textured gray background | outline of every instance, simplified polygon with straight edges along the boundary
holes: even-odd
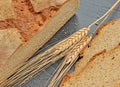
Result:
[[[106,12],[116,1],[117,0],[81,0],[80,6],[75,16],[72,17],[61,29],[48,43],[43,47],[45,47],[51,44],[57,42],[55,41],[61,40],[66,37],[73,33],[79,29],[84,27],[88,25],[95,20],[100,16]],[[60,61],[57,62],[45,70],[41,73],[40,73],[35,77],[31,80],[25,84],[24,83],[23,87],[46,87],[47,80],[49,79],[55,70]],[[112,19],[120,18],[120,4],[114,11],[110,17],[109,17],[107,21],[114,20]],[[38,52],[39,54],[39,51]]]

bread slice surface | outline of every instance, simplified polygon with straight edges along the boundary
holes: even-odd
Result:
[[[75,78],[74,77],[80,73],[93,56],[98,53],[105,49],[107,50],[107,51],[112,49],[117,46],[120,42],[120,19],[115,19],[117,20],[114,20],[110,22],[109,22],[101,27],[98,32],[96,36],[93,40],[89,45],[89,47],[87,47],[84,49],[83,54],[82,53],[83,58],[79,60],[75,66],[75,71],[72,73],[71,74],[67,74],[64,78],[62,83],[60,84],[69,84],[73,81],[74,81]],[[65,87],[67,86],[62,86]]]
[[[113,49],[109,51],[103,51],[100,53],[92,57],[91,59],[84,68],[83,71],[78,74],[79,75],[74,76],[74,81],[73,81],[69,84],[62,84],[61,87],[115,87],[119,86],[120,82],[120,73],[119,75],[120,69],[120,45],[118,46]]]

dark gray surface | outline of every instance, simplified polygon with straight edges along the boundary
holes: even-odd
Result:
[[[62,27],[60,31],[43,47],[49,46],[47,45],[57,42],[59,40],[61,40],[66,37],[73,33],[79,29],[84,27],[88,25],[95,20],[100,16],[106,12],[115,2],[117,0],[81,0],[80,7],[77,12],[76,15],[71,18],[68,22],[68,23],[65,24],[64,27]],[[53,73],[55,70],[60,61],[57,62],[42,72],[43,73],[37,74],[39,75],[35,77],[31,80],[25,84],[24,85],[23,87],[45,87],[45,86],[47,82],[47,81]],[[116,8],[112,14],[108,19],[107,21],[114,20],[112,19],[120,18],[120,6]]]

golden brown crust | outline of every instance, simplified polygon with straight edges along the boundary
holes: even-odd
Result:
[[[45,9],[50,7],[54,7],[52,6],[56,7],[62,5],[67,1],[69,0],[43,0],[45,1],[41,0],[30,0],[32,4],[35,11],[36,12],[40,12]]]
[[[118,83],[113,86],[115,87],[120,87],[120,82],[118,82]]]
[[[60,85],[60,87],[64,87],[64,83],[68,81],[70,81],[68,80],[72,77],[71,76],[70,74],[66,74]]]
[[[3,14],[5,16],[5,20],[1,20],[3,21],[0,20],[0,31],[1,29],[16,28],[18,29],[20,33],[23,38],[24,41],[26,42],[33,37],[36,33],[40,31],[41,27],[45,25],[43,24],[46,24],[57,12],[61,6],[60,5],[57,9],[56,7],[44,9],[43,11],[39,13],[35,13],[29,0],[8,0],[4,1],[6,0],[1,0],[0,3],[2,2],[2,4],[0,4],[0,5],[2,8],[0,10],[0,16],[1,18]],[[13,15],[13,11],[15,15],[14,17]],[[9,19],[9,15],[11,16]],[[9,7],[9,9],[6,8]],[[5,3],[5,7],[4,5]],[[7,11],[4,11],[5,10]]]
[[[116,20],[111,21],[103,25],[99,28],[97,33],[94,39],[94,40],[90,42],[89,46],[93,43],[94,43],[95,40],[96,41],[101,33],[102,33],[102,31],[106,25],[107,27],[108,24],[112,24],[113,25],[116,21],[120,20],[120,19],[116,19]],[[63,85],[69,81],[70,81],[71,77],[72,77],[72,73],[68,73],[67,76],[64,77],[62,83],[61,81],[61,86],[59,87],[65,87]],[[91,60],[90,61],[94,60],[95,56],[97,56],[103,53],[105,53],[105,50],[104,50],[99,53],[93,56]],[[75,70],[77,66],[78,68],[81,62],[80,61],[84,59],[81,58],[75,65]],[[81,56],[85,55],[83,54],[86,49],[90,47],[86,46],[82,52],[81,51],[80,56],[83,55]],[[83,72],[82,70],[79,74],[82,72]],[[85,69],[84,67],[83,71]],[[69,75],[69,79],[68,77]],[[67,77],[67,81],[66,79]],[[117,48],[117,47],[116,46],[116,48]],[[74,73],[74,72],[73,71],[73,73]]]
[[[90,59],[90,60],[86,65],[81,72],[77,74],[77,76],[81,76],[79,75],[86,70],[88,66],[92,64],[92,60],[93,62],[96,58],[97,57],[101,55],[103,55],[107,53],[110,54],[114,53],[115,50],[119,48],[120,48],[120,45],[119,45],[114,48],[108,51],[104,50],[96,54],[91,58]],[[70,79],[70,78],[69,77],[69,79]],[[67,78],[67,80],[68,80],[68,79]]]

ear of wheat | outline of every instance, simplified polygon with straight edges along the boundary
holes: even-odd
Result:
[[[70,54],[66,56],[65,61],[66,59],[66,64],[68,64],[72,62],[73,60],[74,62],[74,58],[75,58],[79,55],[81,50],[83,50],[83,49],[92,39],[92,35],[89,36],[88,36],[84,39],[82,40],[84,41],[79,42],[70,53]]]
[[[26,81],[32,77],[34,76],[34,74],[38,73],[39,70],[39,72],[46,68],[47,66],[52,64],[60,58],[62,58],[66,54],[69,49],[70,51],[70,48],[78,42],[81,41],[82,38],[86,37],[87,33],[88,35],[89,28],[85,28],[81,29],[70,36],[57,44],[49,49],[47,50],[43,53],[37,56],[31,60],[25,63],[26,64],[19,69],[17,70],[19,71],[15,71],[17,72],[4,83],[7,85],[19,84],[22,83]],[[66,50],[67,48],[67,52]],[[23,82],[21,82],[22,80]]]
[[[63,51],[70,47],[71,46],[79,41],[88,34],[89,28],[84,28],[80,29],[76,32],[72,34],[72,35],[61,41],[49,49],[47,50],[43,53],[37,56],[42,57],[43,57],[47,55],[51,55],[49,54],[53,55],[58,54]]]
[[[87,44],[88,46],[88,43],[92,40],[92,36],[89,36],[85,38],[80,42],[79,42],[75,45],[71,51],[64,59],[64,61],[60,64],[55,73],[56,74],[54,74],[52,79],[50,79],[50,84],[49,82],[48,87],[58,87],[59,83],[62,79],[63,77],[66,73],[67,71],[68,73],[68,71],[71,67],[76,61],[81,50],[83,50],[83,49]]]
[[[9,78],[3,83],[6,87],[8,86],[19,85],[23,83],[34,76],[35,75],[39,72],[46,68],[47,67],[52,64],[59,59],[64,56],[73,48],[76,43],[80,42],[88,33],[88,32],[92,26],[101,20],[104,19],[103,21],[108,17],[115,7],[119,4],[120,0],[118,0],[112,7],[112,8],[107,11],[104,15],[97,20],[91,24],[86,28],[84,28],[78,31],[69,37],[60,42],[52,47],[41,54],[38,55],[34,58],[28,61],[20,68],[16,71],[16,73]],[[71,66],[76,59],[78,57],[73,56],[74,52],[72,55],[71,53],[72,57],[68,58],[66,58],[66,64],[71,64],[67,69],[67,66],[64,72],[60,72],[64,74],[64,73],[68,71]],[[77,54],[76,52],[78,51],[75,51],[75,54]]]
[[[71,46],[71,47],[58,55],[53,57],[49,57],[46,59],[42,61],[36,63],[34,67],[31,67],[31,66],[27,68],[26,69],[26,70],[21,71],[21,72],[16,74],[16,73],[5,82],[5,86],[21,86],[19,85],[23,84],[31,78],[36,75],[43,70],[55,62],[60,58],[64,57],[73,46]]]

